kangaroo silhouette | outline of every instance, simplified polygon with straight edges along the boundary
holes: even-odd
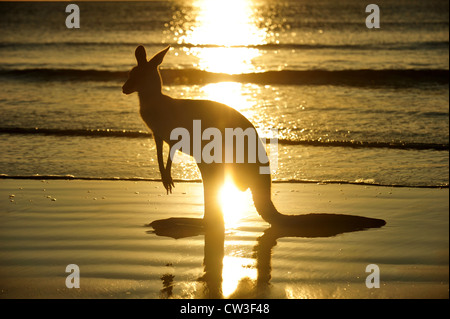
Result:
[[[223,223],[223,217],[218,194],[224,183],[226,178],[230,178],[241,192],[250,188],[256,210],[264,220],[271,224],[277,224],[291,226],[296,222],[299,216],[285,215],[278,212],[271,199],[271,174],[260,174],[260,166],[267,166],[269,160],[263,147],[263,156],[259,156],[255,162],[250,160],[254,154],[244,154],[243,160],[237,156],[239,146],[245,150],[251,144],[250,137],[240,142],[244,145],[232,144],[225,142],[226,128],[255,129],[249,120],[233,108],[221,103],[209,100],[179,99],[172,98],[162,93],[162,79],[158,69],[170,47],[169,46],[157,53],[147,61],[147,55],[144,46],[138,46],[135,51],[137,66],[131,69],[128,79],[122,88],[124,94],[138,92],[140,104],[140,115],[153,134],[156,144],[158,164],[163,184],[168,194],[174,185],[171,175],[172,158],[171,154],[178,141],[171,139],[171,132],[177,128],[183,128],[189,132],[190,140],[190,150],[193,150],[195,143],[201,143],[201,150],[206,146],[208,140],[194,140],[194,121],[200,120],[203,128],[215,128],[219,130],[222,138],[221,161],[206,162],[194,157],[196,161],[202,177],[204,192],[204,212],[203,221],[206,227],[209,223]],[[163,157],[163,142],[167,143],[170,149],[166,166]],[[369,220],[375,220],[362,217],[357,217],[363,225]],[[233,154],[233,161],[226,160],[225,153]],[[256,143],[262,143],[256,133]],[[302,218],[297,221],[301,224],[306,219]]]

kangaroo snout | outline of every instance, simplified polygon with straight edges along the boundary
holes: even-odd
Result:
[[[136,91],[132,89],[128,82],[126,82],[122,87],[122,92],[127,95],[132,93]]]

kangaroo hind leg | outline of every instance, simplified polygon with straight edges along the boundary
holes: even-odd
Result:
[[[215,166],[201,167],[200,169],[202,176],[204,192],[204,215],[203,219],[206,227],[208,227],[208,224],[214,224],[216,228],[219,225],[224,226],[224,222],[222,208],[220,202],[219,193],[224,183],[224,174],[223,169],[220,169],[220,167],[213,165]]]

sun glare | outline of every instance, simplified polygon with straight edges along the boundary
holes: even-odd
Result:
[[[259,28],[253,23],[254,16],[252,6],[252,1],[246,0],[198,0],[193,4],[200,9],[196,21],[196,27],[188,31],[186,37],[185,41],[195,45],[213,45],[230,47],[231,46],[242,46],[263,44],[266,36],[265,30]]]
[[[194,2],[194,6],[198,8],[198,13],[193,27],[185,32],[178,40],[178,42],[191,44],[198,47],[190,48],[190,53],[199,58],[198,66],[202,69],[213,72],[229,73],[230,74],[256,71],[254,66],[251,61],[260,55],[259,49],[248,47],[264,44],[266,41],[266,30],[260,28],[256,25],[254,12],[252,1],[248,0],[199,0]]]
[[[232,228],[237,226],[238,222],[244,218],[250,207],[249,202],[249,191],[243,192],[236,188],[233,182],[229,179],[227,179],[224,184],[219,194],[220,198],[220,202],[224,216],[225,226],[227,229]]]

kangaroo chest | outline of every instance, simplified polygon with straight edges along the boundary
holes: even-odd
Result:
[[[165,111],[155,108],[142,108],[141,106],[140,113],[141,117],[151,131],[157,136],[168,142],[170,138],[171,131],[175,128],[170,112]]]

